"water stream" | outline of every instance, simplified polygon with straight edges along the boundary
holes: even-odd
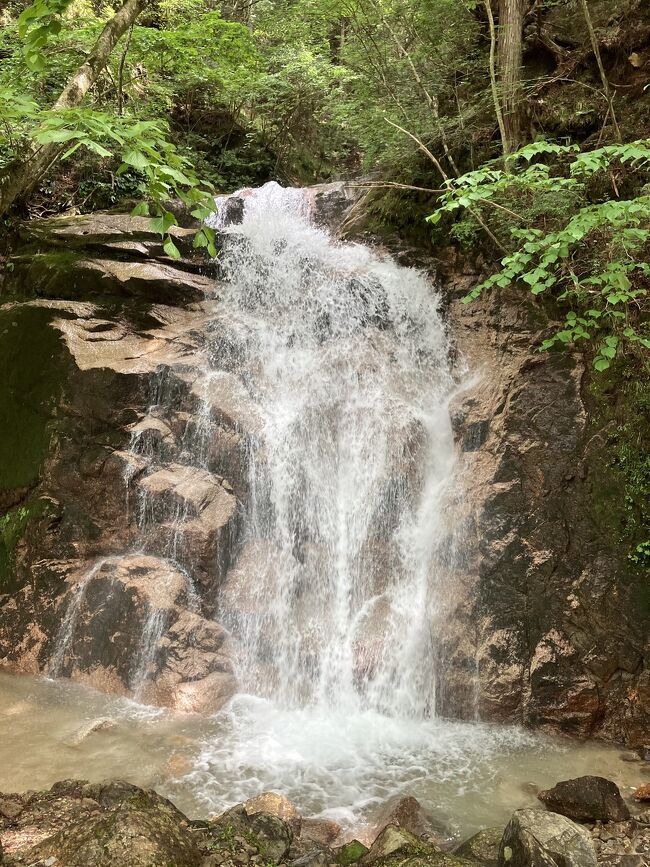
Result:
[[[11,728],[21,719],[21,744],[38,739],[38,762],[31,761],[29,749],[1,788],[37,787],[60,778],[122,776],[162,790],[193,815],[207,815],[269,789],[287,793],[305,814],[333,816],[350,829],[358,828],[379,801],[397,793],[414,794],[453,835],[504,821],[511,810],[533,798],[522,786],[598,769],[627,784],[634,773],[606,748],[571,746],[513,728],[447,721],[438,716],[445,671],[439,652],[447,595],[463,544],[454,523],[454,504],[460,496],[448,402],[456,387],[437,293],[426,277],[358,244],[340,244],[312,223],[305,194],[271,184],[246,196],[243,223],[221,227],[226,236],[216,297],[206,308],[206,338],[188,375],[199,407],[187,422],[179,451],[169,458],[165,432],[174,404],[174,389],[164,375],[156,382],[148,415],[133,431],[125,473],[126,503],[138,528],[133,549],[169,559],[187,578],[187,607],[213,611],[235,640],[239,694],[213,718],[179,717],[126,700],[105,697],[65,682],[37,682],[0,675],[0,768],[4,767],[2,745],[12,746]],[[150,474],[170,465],[193,494],[208,484],[216,429],[213,404],[225,394],[234,406],[246,462],[235,558],[210,600],[194,573],[193,552],[183,536],[196,516],[185,506],[162,512],[132,469],[145,460]],[[140,698],[166,627],[164,612],[152,606],[132,662],[134,698]],[[49,674],[62,674],[89,579],[116,558],[102,558],[92,565],[70,595]],[[116,726],[77,737],[78,728],[99,715],[112,717]],[[37,722],[47,716],[47,732]]]
[[[218,329],[210,345],[212,365],[235,375],[245,384],[257,421],[249,462],[249,499],[244,523],[243,548],[253,552],[222,592],[218,603],[223,620],[242,641],[239,681],[246,692],[271,699],[283,708],[321,707],[322,713],[380,711],[391,716],[423,718],[434,712],[437,679],[435,629],[455,539],[445,499],[453,480],[454,448],[447,402],[453,386],[445,331],[430,283],[417,271],[403,268],[359,245],[341,245],[311,223],[303,192],[269,184],[246,199],[243,223],[230,228],[221,263],[225,280],[219,299],[229,339]]]

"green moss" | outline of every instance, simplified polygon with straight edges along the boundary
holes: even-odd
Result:
[[[0,308],[0,368],[3,372],[0,382],[0,492],[31,486],[37,481],[42,462],[50,442],[52,414],[60,392],[65,363],[65,355],[59,332],[48,325],[53,313],[48,309],[25,306]]]
[[[358,861],[369,851],[367,847],[358,840],[353,840],[341,847],[336,851],[335,858],[336,863],[342,867],[346,867]]]
[[[50,500],[37,498],[6,513],[0,517],[0,593],[11,592],[16,589],[17,584],[14,566],[15,562],[15,547],[32,522],[46,514],[50,505]]]
[[[617,545],[621,545],[627,553],[630,579],[634,584],[639,612],[650,616],[650,588],[648,580],[648,571],[650,567],[650,378],[646,363],[640,362],[641,370],[613,367],[606,377],[595,377],[590,391],[596,400],[595,425],[604,439],[603,446],[595,454],[590,469],[592,484],[592,507],[602,532],[607,533]]]

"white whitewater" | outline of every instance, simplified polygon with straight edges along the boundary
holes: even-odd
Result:
[[[242,568],[241,577],[259,597],[259,604],[242,612],[227,586],[222,606],[224,616],[244,645],[240,681],[247,692],[270,698],[283,708],[317,707],[355,712],[374,710],[393,715],[421,718],[434,712],[436,679],[435,617],[453,540],[445,504],[454,469],[454,446],[447,402],[452,385],[445,330],[431,283],[419,272],[401,267],[361,245],[336,243],[325,231],[312,225],[304,192],[269,184],[247,196],[242,224],[231,227],[221,262],[226,283],[220,290],[220,306],[231,336],[224,353],[219,334],[211,350],[216,367],[228,367],[245,382],[261,421],[250,459],[250,504],[243,541],[256,552],[248,575]]]
[[[204,373],[206,393],[215,377],[235,375],[245,387],[254,423],[249,439],[249,498],[239,559],[219,594],[217,616],[239,641],[239,694],[218,717],[219,735],[206,743],[196,768],[185,781],[207,808],[216,810],[269,788],[288,793],[306,811],[330,813],[355,822],[373,800],[416,788],[433,763],[462,764],[470,759],[454,741],[460,732],[436,722],[437,693],[441,680],[437,639],[456,547],[450,504],[455,494],[455,453],[448,403],[454,388],[447,337],[436,290],[424,275],[360,244],[342,244],[312,222],[304,193],[269,184],[245,195],[243,222],[224,227],[218,214],[212,222],[228,234],[220,259],[224,282],[219,286],[218,315],[210,348],[213,370]],[[476,751],[487,751],[488,734],[474,732]]]

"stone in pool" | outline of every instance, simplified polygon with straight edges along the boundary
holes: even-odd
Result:
[[[550,810],[579,822],[610,821],[618,822],[629,819],[630,813],[621,796],[616,784],[602,777],[594,776],[584,776],[578,778],[559,782],[553,788],[539,793],[538,798]]]

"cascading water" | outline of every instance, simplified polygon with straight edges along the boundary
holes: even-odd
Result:
[[[255,610],[237,608],[242,586],[225,586],[220,602],[225,620],[242,642],[241,682],[248,692],[274,699],[280,706],[378,710],[395,715],[423,717],[435,706],[435,618],[452,535],[445,509],[446,493],[453,475],[454,451],[447,401],[452,385],[445,332],[430,284],[418,271],[405,269],[359,245],[341,245],[310,223],[304,193],[270,184],[247,197],[242,224],[231,228],[221,261],[225,280],[219,303],[229,322],[231,339],[222,351],[218,335],[211,347],[214,365],[240,375],[253,399],[260,422],[250,458],[250,497],[243,542],[255,551],[240,579],[259,598]]]
[[[214,810],[268,788],[289,792],[304,807],[318,812],[335,804],[357,816],[363,804],[414,784],[414,772],[450,753],[449,733],[433,735],[439,677],[437,636],[442,620],[446,582],[453,571],[456,543],[450,506],[454,493],[454,446],[448,404],[454,385],[448,358],[448,342],[435,291],[426,277],[358,244],[341,244],[311,222],[306,194],[271,184],[246,195],[242,222],[226,227],[220,214],[230,211],[226,201],[213,221],[225,234],[217,314],[208,343],[209,369],[204,369],[194,391],[207,397],[220,382],[236,383],[247,425],[248,496],[236,560],[218,594],[216,616],[238,640],[237,664],[240,693],[218,717],[219,737],[207,743],[188,781],[206,805]]]
[[[236,664],[239,692],[213,717],[173,715],[56,679],[32,683],[1,676],[0,697],[9,696],[7,715],[0,714],[0,742],[6,755],[23,752],[24,788],[43,787],[66,776],[124,776],[165,793],[190,815],[207,815],[271,789],[288,795],[303,814],[337,819],[348,835],[360,836],[377,803],[397,794],[413,794],[451,834],[506,822],[513,808],[522,805],[522,783],[553,784],[560,774],[580,775],[611,763],[612,778],[625,779],[614,750],[594,760],[593,745],[565,747],[518,729],[444,720],[444,634],[458,576],[465,569],[453,514],[458,491],[448,402],[455,388],[436,293],[424,276],[360,245],[338,243],[310,221],[308,194],[271,185],[224,202],[216,218],[224,240],[215,294],[190,312],[192,336],[152,380],[148,412],[132,426],[130,447],[116,456],[123,464],[128,526],[123,531],[124,553],[106,552],[73,575],[48,668],[52,677],[72,676],[110,655],[117,634],[122,647],[107,665],[124,661],[123,689],[138,701],[149,701],[167,660],[181,668],[191,686],[197,663]],[[121,609],[134,628],[116,632],[111,608],[126,586],[135,594]],[[92,721],[109,715],[118,724],[94,739]],[[190,624],[187,645],[175,642],[182,617]],[[214,654],[215,634],[224,638],[224,657]],[[234,210],[243,219],[236,225],[223,225]],[[207,619],[213,617],[231,631],[229,637]]]

